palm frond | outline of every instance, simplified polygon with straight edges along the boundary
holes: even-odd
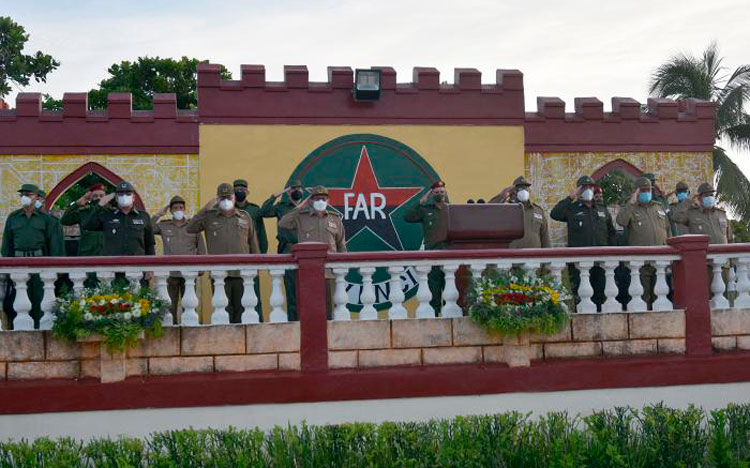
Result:
[[[750,87],[744,84],[740,84],[734,86],[718,103],[716,122],[717,130],[720,136],[729,128],[746,122],[746,115],[744,112],[746,105],[750,99]]]
[[[706,49],[703,53],[700,63],[704,67],[704,71],[710,82],[714,84],[719,80],[719,75],[724,67],[722,66],[723,58],[719,55],[719,51],[717,43],[714,40]]]
[[[714,168],[716,172],[716,181],[719,198],[733,213],[745,221],[750,220],[750,183],[740,169],[729,157],[723,149],[718,146],[714,148],[713,156]]]
[[[681,99],[691,97],[709,100],[712,98],[712,92],[713,88],[702,64],[694,58],[686,55],[679,55],[672,58],[667,62],[658,67],[652,75],[649,86],[650,94],[665,98],[672,98]]]
[[[750,150],[750,116],[744,115],[744,121],[748,123],[739,124],[728,128],[724,131],[724,135],[728,138],[733,147],[740,150]]]

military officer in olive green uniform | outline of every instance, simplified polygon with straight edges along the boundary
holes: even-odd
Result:
[[[690,234],[704,234],[710,236],[710,244],[725,244],[733,242],[733,235],[730,224],[727,219],[725,211],[716,206],[716,202],[715,191],[712,185],[708,183],[703,183],[699,186],[697,198],[692,206],[685,212],[679,214],[675,220],[687,226]]]
[[[568,234],[568,247],[589,247],[614,245],[616,241],[616,234],[611,215],[605,205],[594,203],[594,189],[596,184],[590,176],[581,176],[577,182],[577,189],[568,196],[557,203],[550,213],[550,217],[555,220],[566,223]],[[590,279],[594,291],[593,301],[599,308],[606,298],[604,294],[605,279],[604,270],[600,267],[596,266],[591,269]],[[577,294],[580,283],[580,273],[573,265],[569,265],[569,272],[574,293]]]
[[[260,253],[267,254],[268,246],[268,240],[260,207],[256,204],[248,201],[247,197],[249,193],[247,180],[242,179],[238,179],[233,182],[233,186],[236,202],[236,207],[247,212],[253,221],[260,249]],[[254,280],[254,288],[258,302],[256,308],[258,312],[261,323],[263,320],[263,306],[260,293],[260,282],[257,275]]]
[[[265,218],[270,218],[275,217],[279,221],[287,214],[296,209],[303,200],[305,193],[301,180],[292,180],[282,192],[271,195],[262,205],[260,211],[260,215]],[[298,317],[296,309],[296,272],[293,270],[285,270],[284,281],[286,293],[288,316],[289,321],[297,321]],[[291,253],[292,246],[297,243],[296,231],[279,227],[277,229],[277,238],[278,242],[277,253],[282,254],[286,254]]]
[[[79,256],[100,256],[103,244],[103,233],[100,231],[93,231],[85,229],[82,226],[91,214],[93,209],[106,194],[103,184],[97,183],[92,185],[85,194],[67,208],[60,220],[61,224],[65,226],[79,225],[80,233],[77,254]],[[87,278],[84,284],[87,288],[95,287],[98,283],[95,273],[88,273]]]
[[[423,232],[425,250],[437,250],[447,248],[444,239],[447,226],[447,211],[446,206],[449,202],[444,181],[436,181],[424,195],[420,198],[419,202],[407,211],[404,216],[405,221],[413,223],[421,223]],[[433,267],[428,277],[428,283],[432,298],[430,303],[437,314],[442,308],[442,295],[445,285],[445,276],[443,270],[439,267]]]
[[[57,219],[44,213],[35,207],[34,203],[37,198],[38,186],[31,184],[23,184],[18,191],[22,208],[14,211],[6,218],[1,249],[3,257],[27,257],[60,256],[65,256],[62,227]],[[27,283],[29,299],[32,305],[30,313],[37,328],[42,314],[40,306],[44,294],[42,282],[38,274],[33,274]],[[16,314],[12,307],[16,292],[12,290],[5,296],[4,307],[11,327]]]
[[[524,209],[524,236],[511,242],[508,248],[546,248],[550,247],[550,240],[546,216],[543,209],[538,205],[530,201],[529,187],[532,185],[522,176],[520,176],[514,180],[513,186],[504,189],[502,192],[491,199],[489,203],[504,203],[509,202],[522,204]]]
[[[236,208],[235,201],[235,195],[232,185],[223,182],[217,188],[217,197],[209,201],[187,225],[187,232],[195,234],[205,231],[207,250],[210,255],[231,254],[259,254],[260,250],[254,224],[248,212]],[[240,323],[243,310],[241,302],[244,291],[243,280],[237,270],[228,272],[225,282],[225,289],[229,303],[227,307],[231,323]]]
[[[46,206],[46,192],[40,188],[37,192],[37,198],[34,203],[35,208],[41,211],[46,214],[51,214],[49,210]]]
[[[206,251],[205,243],[201,234],[197,233],[187,233],[188,220],[185,215],[186,202],[181,196],[173,196],[169,204],[152,217],[153,234],[162,236],[164,255],[205,255]],[[171,303],[170,311],[174,319],[174,323],[178,323],[177,311],[179,303],[185,292],[185,278],[178,272],[171,272],[167,280],[167,288]],[[161,221],[160,220],[167,212],[171,213],[173,219]]]
[[[635,181],[635,190],[629,202],[620,209],[616,218],[616,222],[628,230],[628,246],[644,246],[665,245],[670,231],[668,215],[662,204],[653,199],[652,187],[649,179],[642,176]],[[653,291],[655,284],[656,276],[654,266],[649,264],[640,268],[640,278],[644,291],[643,300],[650,304],[655,298]]]
[[[691,205],[691,201],[689,197],[689,187],[685,182],[681,181],[676,184],[676,186],[674,194],[677,199],[677,202],[670,203],[670,216],[674,223],[675,230],[672,234],[676,236],[687,234],[689,234],[689,229],[687,225],[677,222],[677,218],[684,218],[683,214],[686,214]]]
[[[668,215],[668,221],[670,229],[670,234],[675,233],[677,230],[676,226],[670,211],[670,204],[668,198],[668,194],[664,194],[664,193],[656,182],[656,176],[652,173],[643,173],[642,176],[648,179],[652,188],[652,199],[661,205],[664,210]]]

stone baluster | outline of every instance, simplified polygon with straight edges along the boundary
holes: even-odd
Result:
[[[405,297],[401,276],[406,268],[397,266],[393,266],[388,269],[391,278],[390,297],[391,307],[389,311],[389,319],[407,319],[407,311],[403,304]]]
[[[672,261],[664,260],[659,260],[655,262],[656,274],[656,282],[654,288],[655,301],[652,305],[652,311],[664,311],[673,310],[673,303],[668,299],[669,287],[666,278],[666,271]]]
[[[618,289],[615,280],[615,270],[620,263],[616,261],[605,261],[607,262],[602,262],[605,273],[606,282],[604,291],[606,298],[605,302],[602,305],[601,312],[622,312],[622,305],[617,301],[616,297],[618,293]]]
[[[711,291],[713,294],[711,301],[711,307],[717,309],[722,309],[729,308],[730,305],[728,300],[724,297],[725,285],[722,273],[722,267],[725,260],[723,259],[712,259],[712,266],[713,276],[711,284]]]
[[[750,308],[750,279],[748,273],[748,265],[750,261],[750,258],[745,257],[737,258],[737,296],[734,303],[734,308]]]
[[[103,272],[98,272],[96,277],[98,281],[101,286],[107,286],[105,287],[111,286],[113,280],[115,276],[115,273],[111,271],[107,271]]]
[[[459,297],[459,292],[456,286],[456,272],[459,266],[458,264],[448,264],[443,267],[445,274],[445,287],[443,293],[443,299],[445,303],[442,309],[441,316],[449,318],[456,317],[462,317],[463,315],[461,308],[456,304]]]
[[[728,271],[727,293],[726,295],[730,303],[730,305],[733,304],[737,294],[737,279],[736,268],[737,262],[731,259]]]
[[[43,283],[43,287],[44,295],[40,305],[43,315],[40,320],[40,330],[51,330],[55,320],[55,317],[52,312],[55,305],[55,287],[54,283],[57,278],[57,274],[54,272],[43,272],[40,276]]]
[[[214,288],[212,300],[212,303],[214,310],[211,316],[211,324],[230,324],[230,317],[228,312],[226,309],[229,303],[224,286],[227,275],[227,271],[211,271],[211,276],[214,281]]]
[[[143,276],[143,272],[133,271],[127,271],[125,274],[131,287],[136,291],[140,289],[140,281]]]
[[[362,303],[362,308],[359,314],[359,320],[377,320],[378,315],[374,305],[376,298],[372,277],[376,269],[373,267],[361,267],[359,270],[362,277],[363,284],[360,299]]]
[[[631,281],[630,279],[629,293],[631,299],[627,306],[627,311],[632,312],[645,312],[648,308],[648,304],[643,299],[644,290],[640,278],[640,268],[644,265],[644,261],[630,261],[629,264],[630,273]]]
[[[169,274],[167,271],[155,271],[154,274],[155,284],[158,297],[166,303],[167,309],[162,317],[162,326],[170,326],[174,325],[174,318],[169,310],[171,305],[171,299],[168,292],[167,282]]]
[[[181,302],[183,310],[180,321],[183,326],[200,326],[199,316],[196,310],[199,304],[199,300],[196,294],[196,278],[199,274],[194,271],[187,271],[182,273],[182,274],[185,279],[185,292],[182,298]]]
[[[282,288],[282,279],[284,274],[284,270],[278,269],[269,270],[272,282],[272,289],[270,299],[270,304],[272,308],[269,319],[271,323],[282,322],[288,322],[288,317],[285,308],[285,300]]]
[[[84,288],[84,282],[86,278],[86,272],[74,271],[69,274],[69,278],[73,283],[73,293],[78,296],[81,295]]]
[[[351,315],[347,307],[348,299],[348,295],[346,291],[346,276],[349,270],[345,268],[334,268],[333,273],[335,277],[335,288],[333,298],[334,303],[333,318],[334,321],[344,321],[351,320]]]
[[[549,269],[551,273],[553,278],[557,283],[561,285],[563,284],[562,271],[566,267],[565,263],[555,262],[551,262],[549,265]]]
[[[28,294],[27,282],[30,276],[25,272],[21,273],[10,273],[10,279],[14,282],[16,290],[16,296],[13,303],[13,307],[17,314],[13,322],[13,330],[34,330],[34,322],[29,313],[32,307]]]
[[[243,294],[241,300],[241,304],[244,310],[241,316],[241,323],[245,324],[254,323],[260,323],[259,315],[256,309],[258,302],[258,298],[256,295],[254,285],[254,280],[258,273],[258,269],[250,269],[246,270],[241,270],[240,274],[243,280]]]
[[[485,264],[475,263],[474,264],[470,264],[470,268],[472,276],[472,280],[476,282],[476,281],[480,281],[482,277],[482,274],[485,268]]]
[[[430,303],[432,296],[428,282],[428,275],[433,267],[426,265],[421,265],[416,267],[416,270],[418,274],[418,288],[416,296],[417,296],[418,304],[416,311],[416,318],[435,318],[436,314],[434,309]]]
[[[578,294],[580,301],[577,307],[577,313],[596,313],[597,311],[596,306],[592,299],[594,291],[590,281],[590,269],[594,266],[594,262],[590,261],[585,262],[578,262],[577,266],[580,273],[580,284],[578,290]]]

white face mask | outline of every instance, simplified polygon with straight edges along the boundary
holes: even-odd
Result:
[[[31,197],[24,195],[20,198],[22,206],[27,207],[25,206],[29,206],[32,204],[32,200]]]
[[[593,190],[589,189],[587,189],[582,192],[581,197],[584,201],[589,201],[593,200],[594,195]]]
[[[530,199],[530,194],[528,190],[522,189],[524,190],[519,190],[516,195],[516,198],[521,202],[526,202]]]
[[[117,198],[118,205],[121,207],[128,207],[132,206],[133,202],[133,195],[118,195]]]
[[[234,202],[230,199],[222,199],[219,204],[220,209],[223,211],[227,211],[231,210],[234,206]]]
[[[185,218],[185,214],[184,211],[174,211],[172,214],[173,219],[177,221],[180,221],[184,219]]]
[[[315,200],[313,203],[313,208],[317,211],[323,211],[325,210],[327,206],[327,202],[324,200]]]
[[[36,209],[41,209],[43,206],[43,202],[39,200],[36,200],[34,204]]]

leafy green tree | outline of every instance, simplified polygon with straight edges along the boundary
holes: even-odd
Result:
[[[750,117],[745,110],[750,98],[750,65],[742,65],[727,74],[728,70],[723,64],[716,44],[712,42],[700,57],[683,54],[674,56],[655,70],[650,81],[650,92],[660,97],[683,99],[692,97],[711,101],[717,103],[716,140],[726,138],[733,148],[740,150],[750,150]],[[750,220],[750,183],[740,169],[728,156],[723,148],[716,145],[713,152],[713,163],[720,199],[736,214],[744,220]]]
[[[9,17],[0,17],[0,98],[11,92],[11,82],[21,87],[29,84],[31,77],[37,82],[46,82],[46,76],[61,64],[51,56],[38,51],[32,55],[26,55],[22,52],[29,37],[24,27],[16,23]]]
[[[634,190],[634,179],[620,170],[615,170],[608,173],[598,181],[602,190],[602,194],[605,204],[609,206],[625,204],[631,196]]]

